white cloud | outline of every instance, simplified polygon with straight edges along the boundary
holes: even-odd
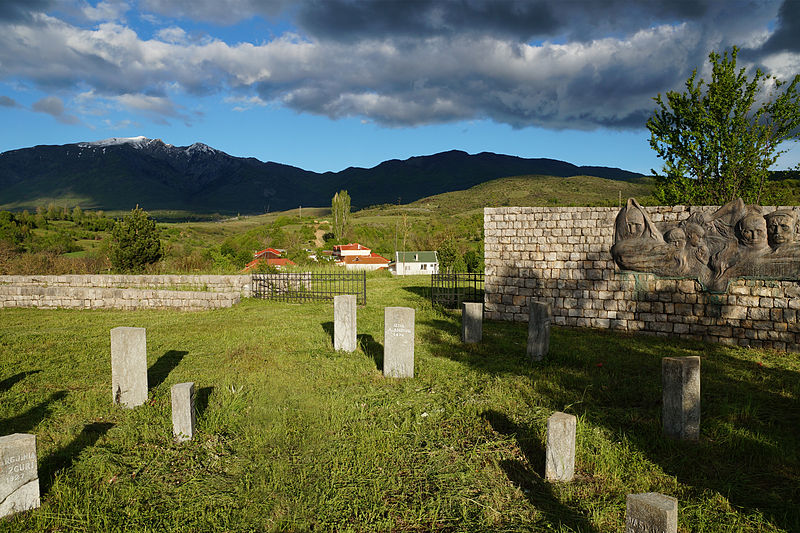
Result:
[[[96,22],[101,21],[116,21],[122,19],[124,14],[131,8],[126,1],[118,0],[112,0],[110,1],[101,1],[95,7],[85,1],[82,9],[82,13],[87,20]]]
[[[187,33],[181,28],[174,26],[161,29],[156,34],[158,39],[165,42],[173,44],[187,44],[188,40]]]
[[[631,16],[617,23],[612,14],[625,14],[623,1],[611,2],[607,17],[597,23],[613,35],[530,45],[507,33],[485,31],[509,20],[481,21],[478,16],[488,4],[475,3],[474,19],[468,21],[476,31],[443,25],[443,12],[433,10],[434,20],[408,19],[402,32],[380,35],[364,27],[355,28],[362,33],[347,39],[341,32],[328,39],[290,32],[266,42],[230,44],[210,37],[198,42],[190,40],[185,29],[175,25],[158,30],[154,39],[143,39],[130,27],[118,22],[104,22],[92,28],[77,27],[50,15],[33,13],[28,19],[0,22],[0,78],[28,80],[39,87],[84,93],[81,98],[113,102],[162,123],[174,118],[190,122],[197,118],[171,100],[174,94],[250,94],[222,98],[239,112],[275,101],[296,110],[335,117],[356,116],[387,125],[403,126],[472,119],[489,119],[516,127],[535,126],[586,129],[600,127],[641,128],[654,106],[652,96],[681,86],[694,67],[706,65],[708,52],[744,42],[763,43],[769,38],[766,24],[778,10],[774,2],[769,9],[742,13],[719,24],[715,19],[729,4],[703,3],[683,22],[648,23],[689,7],[670,3],[663,16],[653,4],[641,24]],[[228,12],[230,21],[256,13],[275,14],[285,8],[283,1],[269,5],[249,0],[221,2],[157,2],[144,0],[139,5],[166,16],[209,17]],[[784,77],[799,70],[800,53],[776,52],[758,59]],[[108,15],[124,13],[122,2],[102,2],[92,9],[108,11]],[[554,12],[553,27],[562,29],[565,14]],[[368,2],[371,10],[389,10],[385,5]],[[612,32],[616,23],[624,31]],[[83,112],[92,112],[87,102]]]

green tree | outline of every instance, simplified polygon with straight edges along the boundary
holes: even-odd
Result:
[[[155,221],[149,218],[147,213],[137,206],[121,221],[117,221],[112,230],[111,235],[110,258],[112,265],[116,270],[126,272],[140,272],[149,264],[155,263],[163,256],[163,250],[160,238],[160,233]]]
[[[332,205],[333,231],[334,235],[337,240],[342,238],[347,227],[350,217],[350,198],[346,190],[342,190],[335,194],[332,200]]]
[[[796,141],[800,133],[800,96],[798,92],[799,74],[788,84],[759,70],[749,80],[744,68],[737,70],[736,65],[738,50],[735,46],[730,54],[726,51],[722,57],[716,51],[709,54],[712,71],[711,81],[698,80],[696,69],[686,82],[686,92],[667,91],[665,99],[660,94],[654,99],[659,106],[646,124],[651,134],[650,145],[665,162],[661,175],[656,173],[656,198],[664,204],[721,205],[739,196],[749,203],[759,203],[765,199],[765,184],[771,167],[785,150],[778,150],[783,141]]]
[[[455,242],[451,239],[445,239],[440,245],[437,250],[440,271],[445,272],[452,271],[455,266],[461,266],[456,264],[459,259],[463,265],[463,261],[459,253]]]

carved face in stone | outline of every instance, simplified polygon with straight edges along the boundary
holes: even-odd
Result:
[[[741,246],[750,251],[754,251],[762,249],[767,246],[767,231],[766,222],[763,216],[755,214],[751,214],[746,216],[739,221],[737,225],[739,236],[739,241]]]
[[[671,245],[677,249],[681,250],[685,247],[687,239],[686,233],[680,228],[673,228],[667,232],[664,236],[664,240]]]
[[[697,247],[701,245],[704,241],[705,237],[705,229],[701,226],[697,224],[693,223],[688,223],[685,228],[686,235],[689,245],[693,247]]]
[[[626,217],[628,231],[631,237],[640,237],[644,232],[645,224],[643,214],[637,210],[628,210]]]
[[[766,216],[768,240],[769,245],[774,249],[786,244],[793,243],[795,239],[794,232],[796,221],[795,215],[790,211],[776,211]]]

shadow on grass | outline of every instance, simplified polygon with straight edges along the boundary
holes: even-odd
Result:
[[[96,422],[85,425],[81,432],[76,436],[70,444],[63,448],[52,453],[40,462],[39,474],[40,484],[42,494],[46,494],[52,486],[56,473],[63,470],[70,468],[79,454],[85,449],[94,445],[100,437],[106,433],[115,424],[102,422]]]
[[[174,368],[176,368],[184,356],[188,354],[188,351],[169,350],[162,355],[148,370],[148,378],[149,390],[153,390],[163,383]]]
[[[374,360],[377,369],[383,372],[383,366],[384,350],[383,346],[374,339],[372,335],[366,334],[357,334],[357,340],[358,344],[366,355]]]
[[[67,396],[67,391],[59,391],[51,394],[49,398],[19,415],[4,420],[0,420],[0,434],[5,435],[15,433],[28,433],[50,414],[51,404],[62,400]]]
[[[207,408],[209,403],[210,397],[215,387],[201,387],[197,392],[195,398],[195,410],[198,417],[203,415]]]
[[[41,370],[35,370],[31,371],[27,371],[18,373],[10,377],[0,381],[0,393],[10,390],[11,387],[17,383],[23,380],[27,377],[34,374],[41,372]]]
[[[800,448],[800,435],[797,431],[800,372],[758,365],[758,353],[741,352],[718,345],[672,339],[668,340],[587,330],[552,328],[550,353],[543,363],[530,364],[525,359],[525,326],[521,324],[484,322],[484,342],[477,345],[462,345],[454,335],[455,325],[432,320],[424,323],[421,335],[435,356],[446,357],[494,375],[536,375],[536,396],[550,409],[578,415],[586,425],[607,428],[615,441],[624,440],[684,486],[693,487],[694,495],[709,490],[721,495],[733,505],[747,513],[760,513],[775,526],[789,531],[800,531]],[[699,442],[680,441],[663,436],[661,426],[661,357],[701,355],[701,425]],[[507,464],[512,475],[525,471]]]
[[[430,300],[431,296],[431,290],[430,286],[406,286],[402,288],[404,290],[428,300]]]
[[[330,338],[331,342],[331,346],[333,346],[335,341],[334,337],[335,333],[335,329],[334,322],[328,321],[321,324],[322,328]]]
[[[537,435],[529,428],[514,424],[505,414],[489,409],[481,415],[492,427],[496,432],[514,437],[525,458],[525,462],[517,460],[504,460],[499,463],[511,482],[522,490],[528,500],[540,512],[551,525],[561,527],[565,526],[575,531],[586,532],[596,532],[586,517],[577,511],[561,503],[553,493],[552,486],[543,479],[545,459],[545,451]]]

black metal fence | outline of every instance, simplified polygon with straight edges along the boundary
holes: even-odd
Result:
[[[446,308],[459,308],[462,302],[484,302],[484,273],[441,273],[431,275],[431,298],[432,304],[442,306]]]
[[[319,272],[252,274],[252,293],[254,297],[266,299],[299,303],[333,300],[334,296],[347,294],[356,295],[358,305],[366,305],[366,272],[332,272],[320,273]]]

